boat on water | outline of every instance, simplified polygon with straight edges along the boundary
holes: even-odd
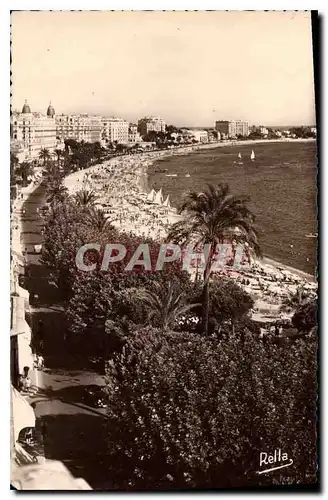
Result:
[[[242,159],[242,156],[240,152],[239,151],[238,158],[238,159]]]
[[[314,234],[312,233],[308,233],[310,234],[305,235],[305,237],[310,238],[316,238],[318,237],[318,233],[314,233]]]
[[[190,176],[190,174],[188,173],[184,176],[189,178]]]
[[[253,149],[251,153],[250,159],[253,161],[255,160],[255,154]]]
[[[177,177],[177,174],[166,174],[167,177]]]

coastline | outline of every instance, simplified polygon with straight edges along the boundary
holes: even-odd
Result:
[[[307,281],[315,283],[316,282],[315,277],[315,276],[309,273],[307,273],[299,269],[289,266],[271,258],[271,257],[265,255],[261,261],[263,265],[269,266],[275,269],[279,269],[280,268],[291,273],[292,274],[298,276],[302,279],[306,280]]]
[[[251,207],[256,215],[263,253],[265,257],[293,272],[310,279],[316,276],[317,260],[317,240],[307,236],[317,232],[316,217],[313,207],[316,197],[316,144],[312,139],[297,141],[278,141],[273,144],[269,141],[249,145],[247,140],[227,144],[224,148],[191,153],[188,157],[174,158],[155,162],[148,172],[149,190],[163,188],[164,193],[170,193],[174,206],[178,207],[182,196],[190,188],[200,192],[207,183],[217,184],[225,181],[230,185],[232,192],[248,195],[251,201]],[[250,162],[248,158],[253,147],[258,161]],[[240,152],[243,160],[237,161],[237,156]],[[296,175],[301,175],[298,184]],[[297,185],[290,185],[294,180]],[[295,196],[298,191],[301,196]],[[274,192],[278,189],[279,193]]]
[[[187,155],[199,150],[212,149],[220,147],[233,146],[240,144],[245,145],[257,143],[286,142],[306,142],[313,141],[316,139],[295,139],[265,140],[251,140],[204,144],[205,145],[194,145],[172,150],[150,152],[132,156],[128,155],[113,158],[105,162],[71,174],[65,178],[64,183],[67,188],[72,192],[81,188],[85,179],[95,173],[99,173],[109,167],[115,169],[118,167],[119,174],[126,186],[131,188],[131,183],[124,182],[124,176],[130,176],[133,174],[135,183],[133,191],[128,189],[124,192],[119,193],[120,200],[125,200],[128,206],[130,201],[136,194],[136,189],[140,196],[143,196],[145,202],[147,193],[147,177],[148,169],[157,161],[163,158],[172,156]],[[302,279],[311,282],[316,282],[314,275],[288,265],[274,259],[269,256],[265,255],[263,259],[258,261],[258,264],[264,266],[277,270],[281,269]],[[138,231],[136,226],[132,227],[124,222],[120,224],[119,229],[129,231],[131,230],[140,235],[145,235],[145,233]],[[177,220],[176,210],[171,208],[167,212],[168,224]],[[157,236],[161,235],[161,231],[157,231]]]

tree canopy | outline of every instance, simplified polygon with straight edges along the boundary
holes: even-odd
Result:
[[[279,346],[273,342],[262,342],[247,333],[243,344],[234,335],[223,341],[189,333],[165,332],[150,328],[143,328],[127,341],[122,353],[109,363],[107,374],[108,412],[108,465],[117,488],[126,490],[151,489],[224,488],[279,484],[313,483],[316,473],[316,376],[315,362],[316,342],[300,340],[290,346]],[[258,476],[260,451],[273,452],[279,448],[294,460],[295,467],[281,470],[278,475]]]

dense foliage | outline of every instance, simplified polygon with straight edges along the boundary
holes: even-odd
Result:
[[[219,332],[225,322],[229,322],[229,324],[234,325],[245,318],[252,308],[254,304],[252,297],[244,290],[232,280],[224,277],[219,277],[211,281],[209,287],[209,333]],[[195,288],[195,302],[200,302],[202,298],[201,284],[199,282]],[[200,306],[193,311],[201,318],[202,311]]]
[[[317,326],[317,300],[311,300],[307,302],[300,305],[297,309],[295,313],[292,318],[292,323],[297,330],[304,333],[308,333]]]
[[[276,339],[267,336],[261,340],[248,314],[253,305],[253,299],[230,279],[219,277],[207,282],[207,311],[209,319],[207,336],[199,323],[190,323],[189,319],[201,318],[204,309],[198,304],[204,301],[203,281],[192,281],[179,262],[167,264],[161,272],[146,271],[142,266],[134,267],[132,272],[124,269],[140,243],[148,243],[153,270],[158,256],[159,244],[151,240],[144,240],[131,233],[119,233],[101,210],[95,209],[96,193],[83,190],[71,197],[63,187],[59,156],[58,164],[45,163],[49,212],[45,218],[42,258],[62,296],[68,328],[67,342],[73,353],[84,358],[98,356],[107,364],[108,448],[108,469],[111,479],[119,489],[223,488],[275,484],[312,483],[316,474],[316,335],[308,335],[316,321],[316,305],[307,304],[296,310],[292,323],[302,332],[301,338]],[[189,199],[185,224],[174,227],[171,235],[176,242],[197,236],[204,242],[220,242],[238,226],[240,241],[247,241],[259,252],[253,224],[254,218],[245,205],[246,200],[231,196],[223,185],[217,190],[209,189],[206,196]],[[265,476],[258,476],[260,452],[272,453],[279,449],[294,461],[293,466]],[[120,243],[128,249],[124,259],[102,269],[105,248],[108,243]],[[95,264],[95,270],[86,272],[77,269],[76,256],[78,249],[87,243],[99,243],[100,251],[88,251],[84,257],[84,264]],[[73,141],[66,144],[71,156],[77,148]]]
[[[269,339],[262,343],[248,334],[242,339],[233,335],[223,341],[188,333],[166,332],[149,328],[140,330],[126,344],[121,355],[109,364],[107,378],[109,416],[108,431],[108,465],[117,487],[122,489],[217,488],[257,485],[261,484],[306,483],[314,481],[316,468],[316,364],[316,343],[314,339],[299,340],[289,345],[278,345]],[[277,448],[294,460],[293,466],[267,476],[258,476],[260,452],[265,451],[273,454]]]

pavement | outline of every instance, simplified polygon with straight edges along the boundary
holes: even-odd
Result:
[[[58,289],[50,283],[47,270],[40,260],[40,255],[34,253],[34,245],[42,243],[42,220],[36,210],[42,205],[45,197],[44,189],[41,185],[29,197],[23,206],[21,242],[26,251],[26,261],[29,272],[23,286],[29,291],[32,303],[28,320],[33,331],[42,318],[44,335],[44,351],[45,369],[38,372],[38,391],[28,398],[34,408],[37,420],[36,427],[42,436],[45,458],[62,461],[74,476],[84,478],[95,490],[112,489],[106,466],[106,410],[89,407],[83,403],[83,395],[89,385],[104,385],[104,378],[94,370],[86,369],[82,360],[76,359],[73,353],[65,352],[65,333],[66,329],[64,313]],[[38,295],[37,303],[33,303],[34,294]]]

